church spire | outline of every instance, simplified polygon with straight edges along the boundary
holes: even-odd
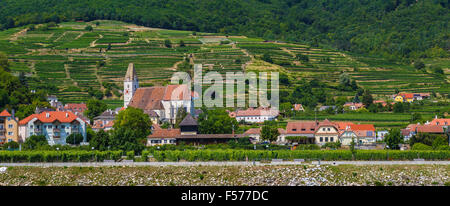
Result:
[[[125,81],[132,81],[137,79],[137,76],[135,71],[134,64],[132,63],[130,63],[127,70],[125,78]]]

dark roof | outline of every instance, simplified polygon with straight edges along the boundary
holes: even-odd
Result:
[[[197,126],[198,124],[196,120],[190,115],[192,114],[187,114],[186,116],[179,125],[182,126]]]
[[[243,134],[197,134],[195,135],[181,135],[175,138],[180,139],[227,139],[238,138],[242,138],[246,136]]]

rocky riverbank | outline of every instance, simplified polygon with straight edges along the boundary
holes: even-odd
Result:
[[[450,180],[449,176],[450,166],[446,165],[366,165],[362,166],[350,165],[340,165],[336,166],[326,165],[269,165],[265,166],[149,166],[131,167],[127,166],[117,167],[9,167],[4,171],[0,173],[0,186],[11,185],[165,185],[172,186],[181,185],[185,186],[198,185],[233,185],[238,186],[242,185],[257,186],[263,185],[272,186],[278,185],[283,186],[356,185],[383,185],[387,186],[406,185],[450,185]]]

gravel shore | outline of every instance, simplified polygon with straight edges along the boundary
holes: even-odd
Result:
[[[303,185],[308,186],[331,185],[444,185],[450,185],[449,173],[450,165],[315,165],[309,164],[307,165],[288,165],[224,166],[141,166],[137,167],[125,166],[79,167],[30,167],[26,166],[16,167],[7,167],[6,171],[0,172],[0,186],[13,185],[157,185],[178,185],[183,186],[206,185],[214,186],[218,185],[237,186],[245,185],[252,186],[296,186]]]

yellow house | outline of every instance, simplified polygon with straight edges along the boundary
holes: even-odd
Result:
[[[13,141],[17,142],[22,141],[19,139],[18,130],[18,118],[14,116],[14,110],[12,115],[6,110],[5,110],[0,113],[0,144],[2,144]]]
[[[394,99],[395,102],[403,102],[403,97],[401,95],[397,95]]]

